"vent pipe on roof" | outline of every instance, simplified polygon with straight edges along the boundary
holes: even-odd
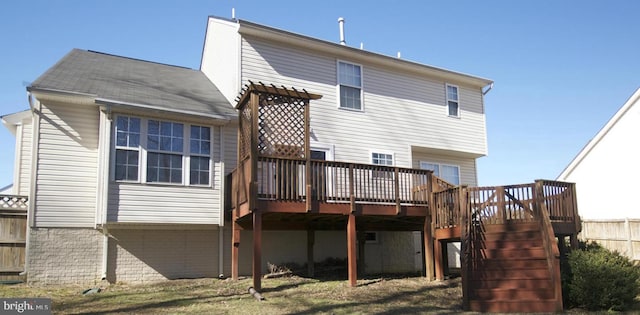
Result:
[[[344,18],[340,17],[338,20],[340,33],[340,44],[342,45],[346,45],[344,30]]]
[[[401,57],[401,53],[399,50],[397,53],[397,58],[400,59]]]
[[[235,8],[232,8],[231,17],[234,21],[236,19]]]

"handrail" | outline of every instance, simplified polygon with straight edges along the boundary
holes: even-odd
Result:
[[[461,272],[463,296],[463,309],[469,309],[470,285],[469,275],[471,274],[471,262],[473,261],[472,252],[472,242],[471,235],[473,232],[470,217],[470,212],[468,211],[469,203],[468,192],[467,187],[462,187],[459,191],[459,204],[461,207],[460,211],[461,213],[460,219],[461,235],[461,252],[460,256],[461,262]]]
[[[551,222],[550,215],[547,209],[545,201],[549,196],[545,196],[544,181],[538,180],[535,183],[534,198],[535,202],[534,209],[534,214],[539,224],[542,235],[543,249],[545,250],[547,259],[547,266],[551,278],[551,282],[554,286],[554,294],[556,303],[560,303],[557,309],[562,310],[562,296],[560,266],[560,253],[557,245],[555,239],[554,231]]]

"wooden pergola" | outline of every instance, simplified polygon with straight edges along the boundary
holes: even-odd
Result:
[[[425,266],[427,278],[432,279],[434,274],[432,227],[429,200],[434,178],[431,171],[387,166],[318,160],[311,159],[309,101],[320,99],[320,95],[301,90],[257,83],[249,83],[236,102],[239,112],[238,165],[231,175],[232,243],[232,279],[238,279],[240,231],[245,229],[253,230],[253,284],[256,291],[261,289],[262,230],[306,230],[309,273],[313,274],[313,249],[316,230],[346,230],[347,238],[348,281],[350,286],[356,286],[358,266],[357,256],[364,258],[364,231],[422,231],[424,235]]]

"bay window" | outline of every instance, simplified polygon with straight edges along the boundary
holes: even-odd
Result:
[[[121,181],[155,183],[182,184],[209,186],[211,181],[211,127],[192,125],[181,123],[120,115],[116,118],[115,131],[115,147],[114,180]]]

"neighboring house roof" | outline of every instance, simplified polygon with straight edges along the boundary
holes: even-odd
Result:
[[[0,187],[0,195],[11,195],[13,191],[12,189],[13,185],[14,184],[9,184],[9,185],[2,187]]]
[[[560,174],[557,179],[560,180],[566,180],[566,179],[584,159],[598,144],[631,108],[640,101],[640,87],[634,93],[595,136],[585,146]],[[634,140],[635,135],[628,135]]]
[[[445,80],[453,80],[481,88],[493,84],[492,80],[419,63],[407,60],[380,54],[319,39],[266,26],[243,20],[231,20],[214,16],[210,16],[210,18],[239,23],[238,33],[290,44],[327,53],[344,58],[355,58],[386,66],[429,75],[441,78]]]
[[[16,137],[16,130],[18,125],[22,124],[24,120],[31,118],[31,110],[25,110],[19,112],[0,116],[0,119],[5,127]]]
[[[217,88],[201,71],[177,66],[118,56],[92,51],[73,49],[29,86],[26,90],[33,91],[58,92],[95,96],[98,103],[128,105],[153,109],[207,116],[222,119],[229,119],[237,115],[235,110]]]

